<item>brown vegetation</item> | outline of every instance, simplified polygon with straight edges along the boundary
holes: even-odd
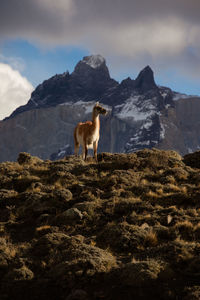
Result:
[[[115,154],[103,153],[98,155],[98,163],[89,158],[87,162],[73,156],[57,161],[44,161],[25,153],[21,153],[17,162],[0,163],[0,294],[2,300],[22,299],[62,299],[66,300],[119,299],[199,299],[200,295],[200,257],[200,171],[198,163],[200,159],[200,152],[188,155],[183,159],[175,151],[163,151],[152,149],[130,154]]]

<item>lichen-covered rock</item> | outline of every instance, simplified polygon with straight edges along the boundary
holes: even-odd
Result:
[[[71,200],[72,200],[73,195],[72,194],[70,190],[68,189],[61,189],[53,191],[53,196],[59,201],[66,202],[66,203]]]
[[[81,211],[76,208],[71,208],[65,211],[61,214],[56,217],[55,222],[58,222],[60,224],[67,224],[79,222],[83,217],[83,213],[82,215]]]
[[[20,165],[23,164],[35,164],[40,163],[43,161],[39,158],[34,156],[32,156],[28,153],[24,152],[21,152],[21,154],[20,152],[17,160]]]
[[[46,260],[46,261],[51,269],[49,273],[51,277],[56,278],[64,279],[66,276],[72,278],[79,277],[85,273],[92,277],[95,273],[108,272],[114,267],[116,267],[116,262],[115,258],[111,254],[106,251],[94,246],[86,244],[82,240],[79,236],[75,237],[70,237],[62,233],[51,233],[43,236],[37,242],[33,247],[33,253],[35,257],[40,256],[42,260]]]
[[[200,168],[200,151],[196,151],[196,152],[188,154],[185,155],[183,159],[184,163],[189,166],[193,168]]]
[[[10,281],[10,280],[19,281],[32,280],[34,278],[34,274],[33,273],[30,269],[25,266],[22,266],[24,267],[14,269],[8,272],[8,273],[5,278],[5,280]]]
[[[141,226],[138,226],[126,224],[120,223],[122,224],[115,225],[117,224],[110,224],[106,226],[105,226],[104,230],[100,233],[98,237],[98,241],[103,245],[101,246],[105,245],[118,252],[126,252],[131,251],[135,249],[141,245],[145,245],[146,239],[148,235],[149,228],[145,228]]]
[[[191,287],[187,287],[184,289],[185,295],[183,298],[183,300],[199,300],[200,298],[200,289],[199,285],[195,285]]]
[[[156,261],[151,259],[152,260],[133,262],[128,264],[123,268],[121,273],[121,277],[123,281],[126,285],[140,287],[148,285],[151,285],[153,281],[157,279],[162,269],[162,267],[159,262]]]
[[[75,289],[77,290],[72,291],[67,297],[65,300],[86,300],[88,299],[88,295],[85,291],[80,289]]]
[[[85,274],[90,277],[94,276],[99,273],[107,273],[114,267],[116,267],[116,261],[114,257],[109,253],[97,247],[88,245],[77,240],[71,239],[68,245],[68,250],[63,250],[62,254],[66,261],[62,261],[53,267],[50,273],[53,277],[59,278],[63,280],[65,278],[80,278]]]

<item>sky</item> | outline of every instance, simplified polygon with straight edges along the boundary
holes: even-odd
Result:
[[[156,84],[167,86],[178,92],[194,95],[200,95],[200,0],[194,0],[94,0],[0,0],[0,7],[0,120],[9,115],[15,108],[26,103],[35,87],[52,76],[67,71],[72,72],[77,62],[87,55],[100,54],[105,57],[111,76],[119,82],[129,76],[134,79],[146,65],[150,65],[154,72]]]

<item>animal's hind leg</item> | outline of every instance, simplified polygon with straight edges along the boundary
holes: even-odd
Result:
[[[75,156],[78,156],[79,147],[80,145],[77,139],[77,135],[76,137],[77,131],[77,126],[74,131],[74,152]]]
[[[96,141],[93,143],[94,157],[97,163],[97,153],[98,141]]]
[[[82,145],[81,144],[82,150],[82,159],[85,159],[85,147]]]
[[[80,146],[79,143],[75,143],[74,148],[75,157],[76,156],[78,156],[79,146]]]
[[[88,152],[88,148],[86,144],[84,145],[83,146],[83,158],[86,162]]]

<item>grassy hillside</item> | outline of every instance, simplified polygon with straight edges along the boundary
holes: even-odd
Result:
[[[183,159],[175,151],[161,151],[153,149],[140,151],[129,155],[103,153],[98,155],[99,162],[95,163],[91,158],[87,163],[72,156],[60,161],[44,161],[25,153],[20,154],[17,162],[0,163],[0,276],[1,280],[0,289],[1,300],[20,299],[71,300],[118,299],[174,299],[195,300],[200,299],[200,171],[200,152],[188,155]]]

